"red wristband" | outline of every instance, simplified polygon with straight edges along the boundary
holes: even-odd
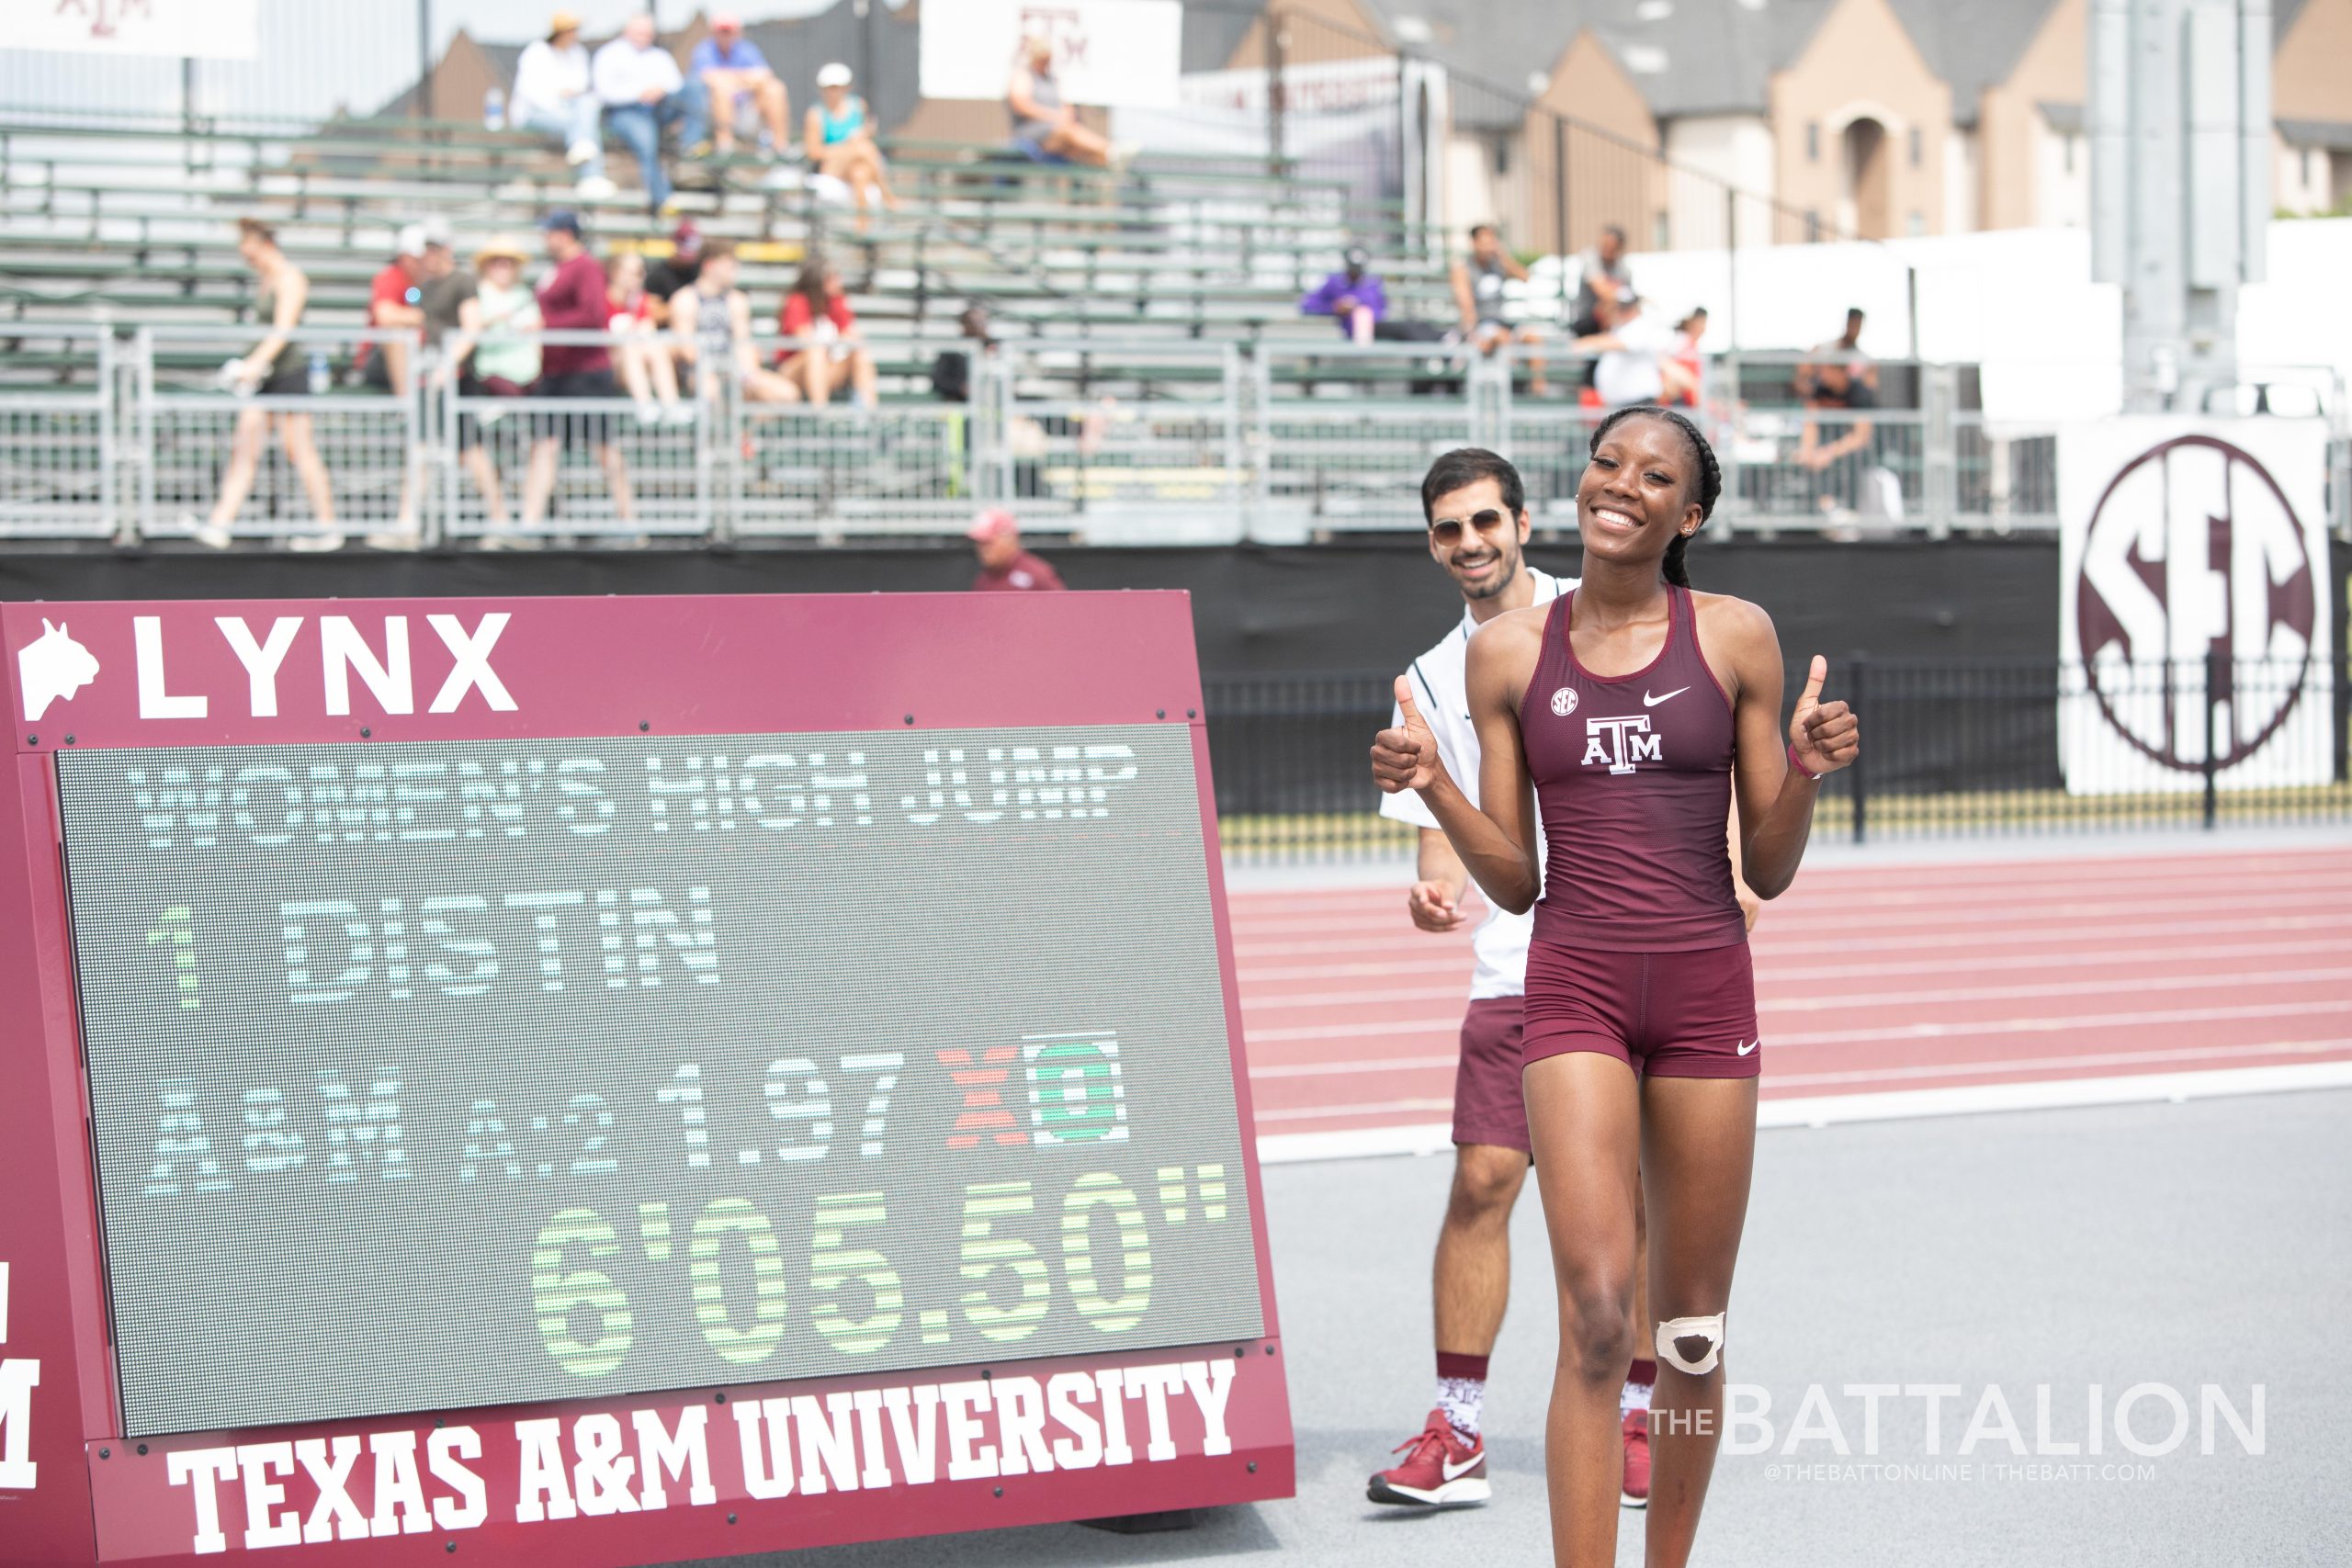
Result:
[[[1807,768],[1803,761],[1792,741],[1788,744],[1787,753],[1788,761],[1792,768],[1810,781],[1818,782],[1822,775]]]

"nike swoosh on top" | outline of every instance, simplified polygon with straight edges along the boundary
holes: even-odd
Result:
[[[1744,1056],[1751,1054],[1760,1046],[1760,1036],[1758,1039],[1737,1047],[1737,1055]]]
[[[1656,706],[1690,688],[1687,687],[1678,688],[1661,695],[1653,696],[1645,690],[1644,704],[1646,708]]]
[[[1442,1461],[1442,1469],[1444,1480],[1449,1482],[1459,1477],[1483,1461],[1483,1453],[1479,1453],[1464,1461],[1458,1466],[1451,1461]]]

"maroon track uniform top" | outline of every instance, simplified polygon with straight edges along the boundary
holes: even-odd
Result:
[[[1545,624],[1542,653],[1521,705],[1521,728],[1548,848],[1544,896],[1534,910],[1534,939],[1567,948],[1608,952],[1689,952],[1745,942],[1744,921],[1735,895],[1726,840],[1735,735],[1731,702],[1701,654],[1690,590],[1669,586],[1669,626],[1665,644],[1649,667],[1621,677],[1599,677],[1577,663],[1569,637],[1575,592],[1555,599]]]
[[[1001,570],[982,570],[972,583],[973,591],[985,592],[1061,591],[1065,586],[1055,569],[1040,558],[1025,550],[1021,552]]]

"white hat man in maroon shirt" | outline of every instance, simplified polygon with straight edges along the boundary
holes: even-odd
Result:
[[[975,592],[1013,592],[1061,590],[1066,586],[1056,571],[1047,562],[1023,548],[1016,521],[1008,510],[991,507],[980,513],[967,531],[981,568],[972,585]]]

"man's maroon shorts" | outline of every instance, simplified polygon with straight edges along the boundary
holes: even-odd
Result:
[[[1760,1046],[1750,952],[1747,942],[1689,952],[1639,953],[1600,951],[1537,941],[1531,944],[1523,1011],[1522,1057],[1526,1063],[1575,1050],[1615,1055],[1643,1076],[1746,1078],[1760,1073]]]
[[[1531,1146],[1521,1088],[1521,997],[1473,998],[1463,1020],[1453,1104],[1453,1142],[1493,1145],[1528,1152]]]

